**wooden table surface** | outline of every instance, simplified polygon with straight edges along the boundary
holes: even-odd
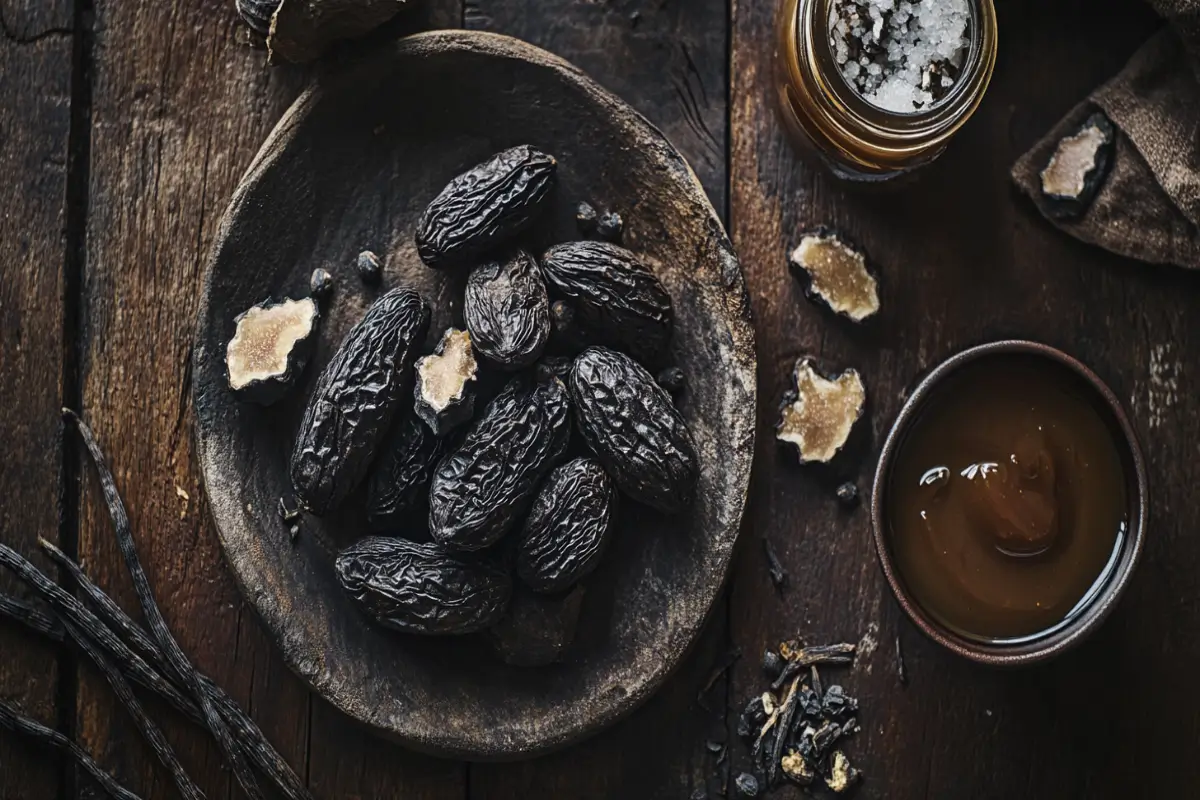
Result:
[[[188,357],[202,271],[220,214],[261,141],[310,76],[312,68],[265,67],[263,53],[249,48],[229,0],[0,0],[0,444],[0,538],[50,569],[35,547],[37,535],[60,541],[126,608],[137,608],[96,488],[75,441],[62,439],[58,408],[81,407],[108,451],[163,611],[186,652],[246,707],[320,798],[686,798],[736,793],[707,743],[725,740],[742,701],[761,685],[757,654],[784,636],[862,640],[863,658],[842,680],[862,700],[862,732],[848,750],[867,775],[862,798],[1181,798],[1200,794],[1200,516],[1192,496],[1200,480],[1197,354],[1199,276],[1116,258],[1056,233],[1012,188],[1006,174],[1013,160],[1090,88],[1113,74],[1158,22],[1137,0],[997,0],[1001,46],[994,82],[979,112],[940,161],[900,194],[861,195],[798,162],[770,105],[774,3],[769,0],[439,0],[414,0],[387,32],[466,26],[514,34],[566,56],[645,113],[683,149],[726,219],[746,273],[759,338],[760,438],[748,512],[730,586],[691,657],[658,695],[626,721],[569,751],[520,764],[470,765],[418,756],[365,735],[292,677],[243,602],[222,559],[195,466]],[[1092,641],[1045,667],[1003,673],[976,667],[937,649],[903,619],[876,566],[866,512],[839,512],[830,492],[772,442],[774,411],[795,357],[810,352],[863,371],[873,402],[871,423],[877,443],[917,373],[963,346],[1006,335],[1044,339],[1090,363],[1128,404],[1149,461],[1153,508],[1145,558],[1118,610]],[[74,736],[125,784],[148,799],[173,797],[170,782],[94,670],[0,624],[0,695]],[[851,331],[806,302],[786,273],[785,255],[801,228],[832,223],[864,243],[884,270],[883,320],[873,332]],[[0,798],[28,800],[82,796],[90,787],[54,758],[0,734]],[[156,703],[150,709],[209,798],[241,795],[208,736]],[[772,589],[763,553],[762,538],[770,539],[791,577],[784,592]],[[698,701],[697,695],[734,646],[746,655]],[[897,679],[897,639],[907,661],[908,686]],[[863,464],[858,484],[866,490],[873,459]],[[732,747],[734,775],[748,757]]]

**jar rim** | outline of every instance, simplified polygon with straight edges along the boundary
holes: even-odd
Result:
[[[837,67],[829,41],[829,16],[833,0],[787,0],[785,11],[791,27],[790,35],[785,35],[781,55],[786,58],[785,77],[790,85],[784,90],[790,100],[801,102],[810,124],[834,150],[868,169],[894,169],[921,155],[941,148],[977,109],[991,79],[996,53],[996,21],[993,0],[967,0],[971,15],[969,48],[960,77],[949,94],[929,109],[910,113],[894,112],[874,106],[853,89]]]

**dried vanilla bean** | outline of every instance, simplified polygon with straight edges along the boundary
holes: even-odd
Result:
[[[103,788],[108,795],[115,800],[142,800],[139,796],[123,788],[93,760],[91,756],[74,742],[55,730],[24,716],[14,707],[0,700],[0,726],[38,743],[66,753]]]
[[[113,691],[135,722],[139,730],[159,760],[170,772],[176,787],[185,800],[205,800],[205,795],[189,777],[175,753],[156,724],[149,718],[129,684],[117,668],[90,638],[69,622],[65,622],[64,627],[88,657],[94,662],[106,679]]]
[[[114,526],[118,545],[122,553],[151,634],[160,647],[170,677],[174,677],[187,687],[199,705],[210,731],[217,742],[227,762],[250,800],[265,800],[257,781],[236,741],[202,685],[197,673],[170,632],[154,600],[152,591],[137,554],[129,519],[111,473],[91,431],[75,413],[64,409],[64,416],[76,426],[92,458]]]
[[[236,734],[239,744],[259,769],[281,789],[289,800],[312,800],[312,795],[286,761],[270,744],[265,735],[239,705],[208,677],[200,674],[200,681],[220,713]],[[109,626],[144,655],[159,672],[166,672],[163,656],[148,634],[124,612],[125,611],[92,582],[75,562],[54,545],[43,539],[38,542],[52,560],[70,574],[87,599]],[[203,726],[204,719],[199,709],[189,701],[187,708],[177,708]]]
[[[38,610],[32,606],[15,598],[0,595],[0,615],[20,622],[33,631],[59,642],[64,641],[64,633],[53,617]]]
[[[62,620],[69,621],[88,634],[101,648],[115,659],[124,671],[148,688],[162,696],[178,709],[185,710],[191,703],[176,687],[153,669],[76,598],[61,588],[15,551],[0,542],[0,566],[7,568],[38,593],[40,597],[52,607]]]

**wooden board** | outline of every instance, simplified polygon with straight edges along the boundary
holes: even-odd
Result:
[[[468,7],[467,22],[521,35],[568,56],[625,96],[681,145],[711,191],[720,189],[671,94],[678,40],[699,31],[722,42],[732,23],[732,71],[722,50],[694,60],[701,75],[733,76],[731,108],[708,109],[707,124],[730,132],[731,224],[751,287],[760,345],[760,453],[727,626],[719,619],[677,677],[630,720],[577,749],[527,764],[469,768],[457,763],[431,761],[374,741],[299,688],[246,610],[231,623],[226,604],[239,604],[207,523],[180,523],[169,451],[185,368],[129,329],[132,320],[165,329],[176,346],[190,337],[196,274],[214,220],[268,128],[305,81],[302,70],[263,70],[259,55],[240,45],[227,0],[179,0],[152,13],[133,0],[98,0],[95,90],[92,216],[85,288],[88,398],[138,521],[200,547],[187,558],[157,550],[150,574],[186,648],[233,690],[322,797],[482,797],[505,800],[570,797],[687,798],[717,766],[705,749],[708,718],[693,699],[732,637],[745,650],[728,703],[731,713],[758,683],[757,652],[784,635],[858,639],[875,622],[877,647],[844,682],[864,699],[864,734],[849,750],[869,774],[859,798],[1063,798],[1189,797],[1200,782],[1200,763],[1191,756],[1200,731],[1195,673],[1200,663],[1200,545],[1196,505],[1197,377],[1199,276],[1110,257],[1053,231],[1007,184],[1008,165],[1088,90],[1114,73],[1157,23],[1140,0],[999,0],[1001,52],[994,83],[978,115],[941,161],[900,195],[863,196],[798,163],[768,103],[774,4],[735,0],[712,11],[708,0],[598,2],[479,0]],[[1153,508],[1145,558],[1116,614],[1082,650],[1046,667],[1009,673],[984,671],[943,654],[900,618],[875,565],[864,512],[842,517],[825,489],[770,444],[770,417],[793,358],[810,349],[864,369],[875,401],[872,428],[882,434],[915,372],[956,348],[998,335],[1037,336],[1083,357],[1127,400],[1149,461]],[[71,47],[64,36],[35,34],[72,25],[70,1],[2,0],[7,36],[0,43],[0,76],[27,76],[18,84],[0,79],[0,171],[15,189],[1,221],[0,394],[25,408],[0,422],[6,435],[28,437],[0,469],[0,487],[22,486],[21,502],[4,504],[0,538],[31,551],[30,526],[54,531],[58,519],[40,512],[60,469],[55,418],[36,416],[59,402],[54,361],[60,358],[60,328],[40,328],[35,352],[30,325],[61,296],[63,207],[53,168],[65,159]],[[864,240],[886,270],[885,324],[876,336],[860,336],[809,306],[786,276],[783,256],[801,225],[831,220]],[[98,681],[88,677],[79,700],[108,766],[122,765],[148,797],[173,796]],[[0,626],[0,693],[9,698],[35,682],[45,720],[54,718],[51,658]],[[0,737],[0,798],[57,798],[58,762]],[[83,552],[127,604],[133,599],[91,494]],[[170,732],[200,767],[210,797],[235,796],[202,735],[174,724]],[[769,534],[792,576],[781,597],[768,582],[759,538]],[[168,187],[192,176],[210,153],[209,181],[156,202],[152,183]],[[911,684],[900,687],[893,670],[896,634],[903,643]],[[439,5],[434,25],[459,26],[462,4]],[[128,761],[98,731],[119,722]],[[26,336],[18,352],[8,335],[14,316]],[[11,231],[25,231],[36,245],[25,256]],[[167,229],[167,219],[191,219],[189,234]],[[20,663],[8,660],[12,641],[22,644]],[[41,169],[46,148],[64,156]],[[101,337],[89,319],[108,320]]]
[[[73,13],[69,0],[8,0],[0,3],[0,117],[0,170],[7,193],[0,219],[0,401],[0,438],[7,454],[0,464],[0,485],[5,493],[0,518],[0,537],[43,568],[50,567],[35,545],[39,535],[56,541],[60,525],[59,497],[72,497],[64,485],[58,415],[64,392],[64,326],[71,303],[64,300],[75,287],[67,283],[67,170],[70,117]],[[60,720],[59,665],[55,653],[5,624],[0,626],[0,696],[42,722],[56,726]],[[52,759],[0,731],[0,798],[48,798],[71,783]],[[28,597],[7,574],[1,574],[0,590]],[[74,680],[68,665],[63,678]],[[70,687],[62,696],[69,701],[73,693]]]
[[[1194,359],[1200,328],[1194,309],[1200,275],[1139,265],[1075,243],[1046,224],[1011,188],[1007,174],[1011,162],[1088,90],[1115,72],[1155,25],[1145,9],[1126,2],[1002,2],[998,5],[1001,50],[992,86],[976,117],[916,184],[894,194],[858,192],[797,161],[770,104],[772,12],[765,4],[734,0],[733,97],[732,170],[733,239],[749,275],[760,345],[760,444],[748,523],[757,535],[770,537],[791,577],[791,589],[778,599],[771,597],[762,553],[746,552],[733,582],[732,626],[735,640],[749,649],[799,633],[816,641],[861,639],[867,652],[856,669],[838,677],[862,700],[863,733],[848,748],[869,774],[862,798],[1182,796],[1196,786],[1199,766],[1183,752],[1196,738],[1200,717],[1183,673],[1198,663],[1200,646],[1182,631],[1197,618],[1197,509],[1187,498],[1196,478],[1194,380],[1185,365]],[[1061,347],[1091,365],[1128,404],[1151,464],[1153,518],[1144,559],[1124,601],[1097,637],[1074,653],[1042,668],[1000,673],[973,666],[926,642],[899,613],[874,558],[867,512],[841,513],[831,492],[769,440],[770,417],[797,357],[808,352],[862,370],[873,405],[870,422],[877,446],[902,402],[905,388],[919,372],[964,346],[1004,336],[1031,337]],[[883,317],[875,332],[862,333],[809,305],[786,273],[786,253],[800,230],[817,223],[832,224],[864,243],[884,274]],[[763,681],[749,660],[736,669],[734,699],[744,701]],[[907,689],[897,681],[896,636],[901,640],[911,682]],[[863,466],[858,487],[868,489],[874,456]],[[1169,720],[1150,709],[1178,707]]]

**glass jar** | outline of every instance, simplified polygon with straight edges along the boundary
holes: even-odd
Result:
[[[997,52],[996,16],[992,0],[967,0],[971,15],[968,25],[968,43],[959,74],[946,96],[924,110],[908,113],[888,111],[867,102],[843,76],[831,46],[829,29],[832,0],[782,0],[776,61],[779,105],[786,124],[804,148],[818,156],[838,177],[859,181],[882,181],[900,176],[934,160],[942,153],[950,139],[979,106],[992,74]]]

